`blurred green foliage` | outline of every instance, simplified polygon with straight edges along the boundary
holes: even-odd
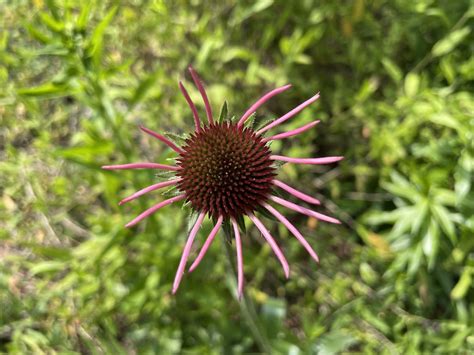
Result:
[[[474,176],[474,86],[473,27],[474,5],[470,0],[238,1],[134,1],[0,0],[0,351],[14,353],[242,353],[255,352],[332,354],[341,352],[384,353],[474,353]],[[290,143],[281,141],[271,147],[293,156],[344,155],[347,159],[335,169],[283,166],[282,175],[322,200],[325,208],[345,222],[343,226],[330,226],[288,213],[319,253],[322,264],[315,265],[288,232],[268,220],[292,264],[292,277],[286,282],[278,264],[253,227],[248,229],[244,247],[247,298],[242,304],[235,300],[235,279],[217,242],[199,268],[185,279],[176,297],[169,293],[186,234],[186,211],[169,206],[132,231],[121,227],[160,196],[151,195],[119,208],[116,203],[129,193],[150,184],[154,175],[141,171],[112,173],[99,170],[103,163],[148,160],[165,163],[174,154],[136,130],[141,122],[158,131],[185,132],[192,127],[192,117],[176,85],[191,62],[206,82],[215,112],[227,99],[230,115],[238,115],[266,90],[291,81],[293,89],[268,103],[256,120],[277,117],[319,90],[323,98],[285,125],[291,129],[319,117],[324,123]],[[198,239],[201,243],[211,226],[206,224]],[[191,93],[200,106],[196,89]]]

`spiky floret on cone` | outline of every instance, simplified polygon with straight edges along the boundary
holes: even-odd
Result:
[[[182,148],[183,152],[177,160],[177,164],[181,169],[175,174],[181,178],[178,184],[178,189],[184,192],[187,199],[195,210],[207,212],[216,219],[220,216],[227,218],[232,217],[236,218],[252,212],[264,202],[265,202],[273,187],[272,182],[276,174],[270,158],[271,152],[262,140],[261,136],[257,136],[254,131],[229,122],[209,124],[191,136]]]

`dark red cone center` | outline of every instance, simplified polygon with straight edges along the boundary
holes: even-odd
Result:
[[[176,173],[182,179],[178,184],[179,190],[183,191],[195,210],[208,213],[214,217],[236,217],[254,211],[261,203],[265,201],[272,187],[272,180],[276,174],[270,158],[271,151],[252,130],[247,128],[238,128],[236,124],[226,123],[214,123],[204,127],[200,132],[196,132],[188,139],[182,148],[185,152],[180,155],[177,165],[182,168]]]

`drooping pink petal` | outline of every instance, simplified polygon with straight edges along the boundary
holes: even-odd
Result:
[[[339,161],[345,158],[341,156],[322,157],[320,158],[296,158],[277,155],[272,155],[271,154],[270,159],[274,160],[278,160],[292,163],[316,165],[327,164]]]
[[[115,170],[136,169],[160,169],[165,170],[178,171],[180,168],[176,166],[172,166],[163,164],[153,163],[143,162],[139,162],[141,163],[134,163],[118,165],[110,165],[102,166],[102,169],[109,170]]]
[[[189,254],[195,237],[200,227],[205,216],[205,212],[201,212],[198,217],[197,221],[192,229],[188,238],[185,245],[181,258],[177,271],[173,285],[172,292],[174,295],[178,288],[184,272]]]
[[[213,119],[212,110],[206,91],[197,73],[192,66],[189,66],[188,69],[192,77],[194,82],[198,89],[203,99],[205,106],[206,112],[208,119],[209,123],[213,123]]]
[[[316,120],[314,121],[309,123],[303,126],[293,130],[275,135],[273,136],[262,139],[263,142],[265,143],[269,141],[278,140],[290,137],[296,135],[300,134],[310,129],[316,125],[320,122],[320,120]]]
[[[313,204],[319,205],[320,201],[288,185],[278,180],[274,179],[273,181],[274,185],[275,185],[281,188],[296,197],[308,203]]]
[[[237,261],[238,279],[238,294],[239,300],[241,299],[243,291],[244,278],[243,267],[243,261],[242,250],[241,239],[239,229],[237,222],[233,219],[232,220],[233,228],[235,236],[236,246]]]
[[[143,126],[140,126],[140,129],[146,133],[156,138],[161,141],[167,145],[172,149],[178,153],[180,154],[184,152],[184,151],[173,143],[173,142],[162,135],[159,134]]]
[[[319,263],[319,258],[316,253],[311,246],[307,241],[301,234],[282,214],[269,204],[265,203],[262,205],[288,228],[288,229],[297,239],[303,246],[314,260]]]
[[[281,205],[298,212],[317,219],[331,223],[338,224],[342,224],[339,220],[311,210],[295,204],[276,196],[270,196],[269,198],[273,201]]]
[[[210,233],[197,257],[191,266],[188,272],[192,272],[199,264],[207,252],[207,251],[215,238],[221,226],[223,219],[222,215],[221,217],[220,215],[215,225]]]
[[[254,223],[268,243],[277,257],[283,267],[286,278],[288,278],[290,269],[288,263],[281,250],[275,241],[261,221],[257,217],[252,214],[248,214],[248,216]]]
[[[197,133],[201,130],[200,122],[200,119],[196,108],[193,102],[184,86],[180,80],[179,85],[179,87],[188,104],[192,111],[195,123]]]
[[[180,179],[173,179],[175,180],[171,180],[158,183],[147,187],[138,191],[126,198],[120,201],[119,204],[120,205],[133,200],[147,193],[158,189],[176,184]]]
[[[172,203],[180,200],[185,199],[185,195],[183,194],[163,201],[157,204],[146,210],[138,216],[124,226],[127,227],[132,227],[145,218],[149,216],[155,212],[159,209]]]
[[[275,89],[269,92],[264,95],[253,104],[244,114],[240,119],[238,123],[238,127],[241,127],[250,116],[261,106],[267,101],[274,96],[290,88],[292,84],[289,84]]]
[[[314,102],[319,99],[320,95],[318,92],[317,94],[312,97],[295,108],[283,116],[272,122],[255,133],[259,135],[276,126],[284,122],[295,115]]]

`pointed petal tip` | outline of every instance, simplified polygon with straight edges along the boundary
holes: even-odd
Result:
[[[118,204],[120,206],[124,204],[125,203],[127,202],[125,200],[121,200]]]

